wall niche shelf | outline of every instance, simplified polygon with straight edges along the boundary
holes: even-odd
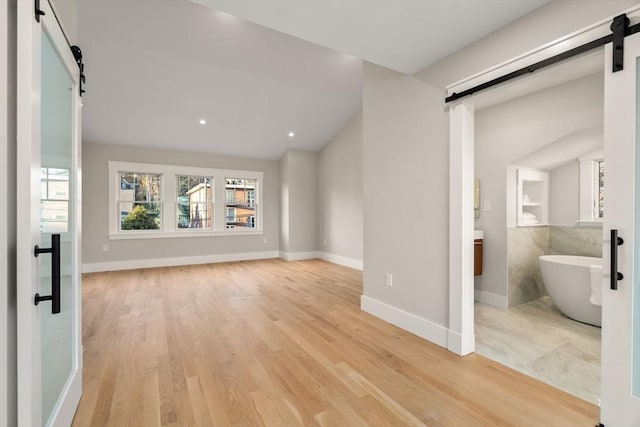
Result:
[[[517,168],[517,173],[516,216],[517,226],[521,227],[540,226],[548,225],[548,204],[549,182],[549,176],[548,172],[527,168]]]

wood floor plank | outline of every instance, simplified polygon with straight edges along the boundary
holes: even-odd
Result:
[[[477,355],[460,357],[359,310],[363,273],[317,260],[289,262],[277,259],[87,274],[83,280],[84,393],[74,420],[74,427],[95,426],[139,427],[168,426],[487,426],[587,426],[597,424],[597,407]]]

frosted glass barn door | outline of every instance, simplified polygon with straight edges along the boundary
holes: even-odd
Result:
[[[71,424],[81,394],[82,374],[79,234],[80,226],[79,110],[78,68],[50,5],[44,0],[38,6],[43,13],[37,14],[34,1],[18,1],[18,174],[17,178],[18,204],[18,426],[67,426]]]
[[[604,137],[605,165],[604,241],[603,250],[605,274],[603,285],[601,422],[605,427],[626,426],[640,426],[640,132],[640,110],[638,106],[640,99],[640,33],[625,38],[624,55],[624,70],[612,73],[612,43],[605,47],[605,133]],[[615,238],[616,232],[621,240]]]

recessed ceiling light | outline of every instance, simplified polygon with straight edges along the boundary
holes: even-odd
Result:
[[[199,122],[201,125],[204,125],[208,122],[204,119],[200,119]]]
[[[289,132],[288,135],[291,139],[292,138],[295,136],[294,132]]]

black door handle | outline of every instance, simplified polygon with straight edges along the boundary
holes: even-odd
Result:
[[[52,255],[51,265],[52,285],[52,294],[50,295],[42,296],[38,293],[35,294],[35,305],[39,305],[40,301],[52,301],[52,314],[57,314],[61,312],[60,303],[61,299],[60,294],[60,234],[52,234],[51,248],[40,248],[37,244],[34,249],[34,254],[36,258],[42,253],[51,253]]]
[[[618,290],[618,281],[623,279],[624,277],[622,273],[618,272],[618,246],[622,245],[625,241],[620,237],[618,237],[618,229],[612,229],[611,232],[610,257],[610,290]]]

